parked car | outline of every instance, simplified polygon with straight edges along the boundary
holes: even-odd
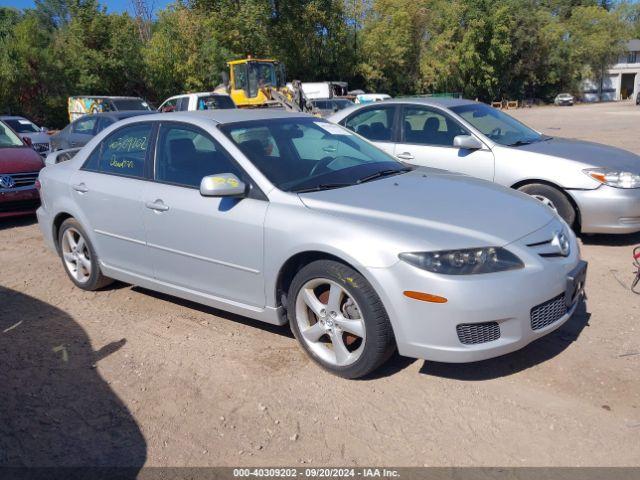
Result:
[[[62,150],[72,148],[82,147],[97,134],[106,128],[119,121],[130,117],[155,113],[154,111],[137,111],[126,111],[88,114],[81,117],[68,125],[61,131],[51,136],[50,141],[52,151]]]
[[[406,163],[441,168],[485,179],[526,193],[541,201],[559,214],[568,224],[585,233],[627,233],[640,231],[640,156],[617,148],[589,142],[547,136],[535,131],[501,111],[481,103],[460,99],[430,98],[410,99],[387,100],[382,104],[345,109],[329,117],[330,121],[341,124],[374,142],[378,146]]]
[[[68,111],[70,123],[87,114],[107,112],[138,111],[148,111],[152,110],[151,105],[145,100],[139,97],[121,96],[76,96],[68,98]]]
[[[36,182],[39,172],[44,166],[42,158],[4,122],[0,119],[0,217],[6,217],[33,214],[40,203],[39,196],[36,186]]]
[[[368,93],[360,94],[356,95],[354,103],[359,104],[366,104],[378,102],[390,99],[392,97],[388,94]]]
[[[201,92],[199,93],[194,93],[179,95],[171,97],[163,102],[157,110],[161,112],[186,111],[221,109],[233,109],[237,108],[230,95],[208,92]]]
[[[39,225],[48,245],[57,252],[71,281],[80,288],[93,291],[117,279],[274,324],[289,324],[306,353],[326,370],[350,378],[366,375],[384,362],[396,346],[402,355],[448,362],[471,362],[512,352],[559,327],[575,312],[584,284],[586,264],[581,261],[575,235],[557,215],[530,197],[485,181],[434,169],[410,169],[347,129],[312,116],[272,109],[169,113],[127,119],[96,136],[70,160],[57,163],[57,154],[51,154],[41,175],[43,205],[38,211]]]
[[[325,117],[345,108],[347,108],[355,104],[350,100],[342,98],[332,98],[330,99],[321,99],[311,100],[311,103],[314,110],[322,116]]]
[[[23,139],[28,138],[27,143],[37,152],[42,156],[46,156],[50,149],[50,139],[47,127],[39,127],[34,123],[22,116],[4,115],[0,117],[0,121],[2,121],[6,124]]]
[[[574,104],[574,96],[568,93],[561,93],[556,96],[554,100],[554,104],[558,106],[573,106]]]

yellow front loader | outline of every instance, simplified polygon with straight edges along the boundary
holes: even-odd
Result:
[[[292,89],[287,86],[284,64],[274,59],[255,59],[250,57],[228,62],[229,72],[223,72],[223,85],[217,86],[215,93],[228,93],[238,108],[255,108],[275,106],[279,106],[291,111],[311,112],[311,104],[307,102],[298,81],[294,81]]]

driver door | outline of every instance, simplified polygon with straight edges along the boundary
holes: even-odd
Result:
[[[419,105],[403,105],[400,114],[400,138],[394,149],[395,156],[403,162],[415,165],[431,167],[462,173],[490,181],[494,181],[494,156],[490,149],[471,150],[461,149],[453,146],[453,138],[458,135],[471,135],[468,131],[452,118],[441,111],[427,106]]]

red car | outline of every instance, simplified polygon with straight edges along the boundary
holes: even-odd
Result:
[[[39,193],[36,187],[36,182],[39,172],[44,166],[43,159],[10,128],[4,123],[0,121],[0,217],[16,216],[33,214],[40,204]]]

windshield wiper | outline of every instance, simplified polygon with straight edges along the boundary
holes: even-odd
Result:
[[[328,183],[324,184],[320,184],[313,187],[304,188],[296,190],[292,190],[292,192],[297,193],[303,193],[319,191],[350,186],[354,184],[348,183]]]
[[[534,142],[531,140],[519,140],[511,144],[508,144],[508,146],[513,147],[527,145],[528,145]]]
[[[357,185],[358,184],[364,183],[372,180],[386,176],[407,172],[412,170],[409,168],[404,168],[402,169],[392,169],[382,170],[372,174],[364,177],[356,181]]]

